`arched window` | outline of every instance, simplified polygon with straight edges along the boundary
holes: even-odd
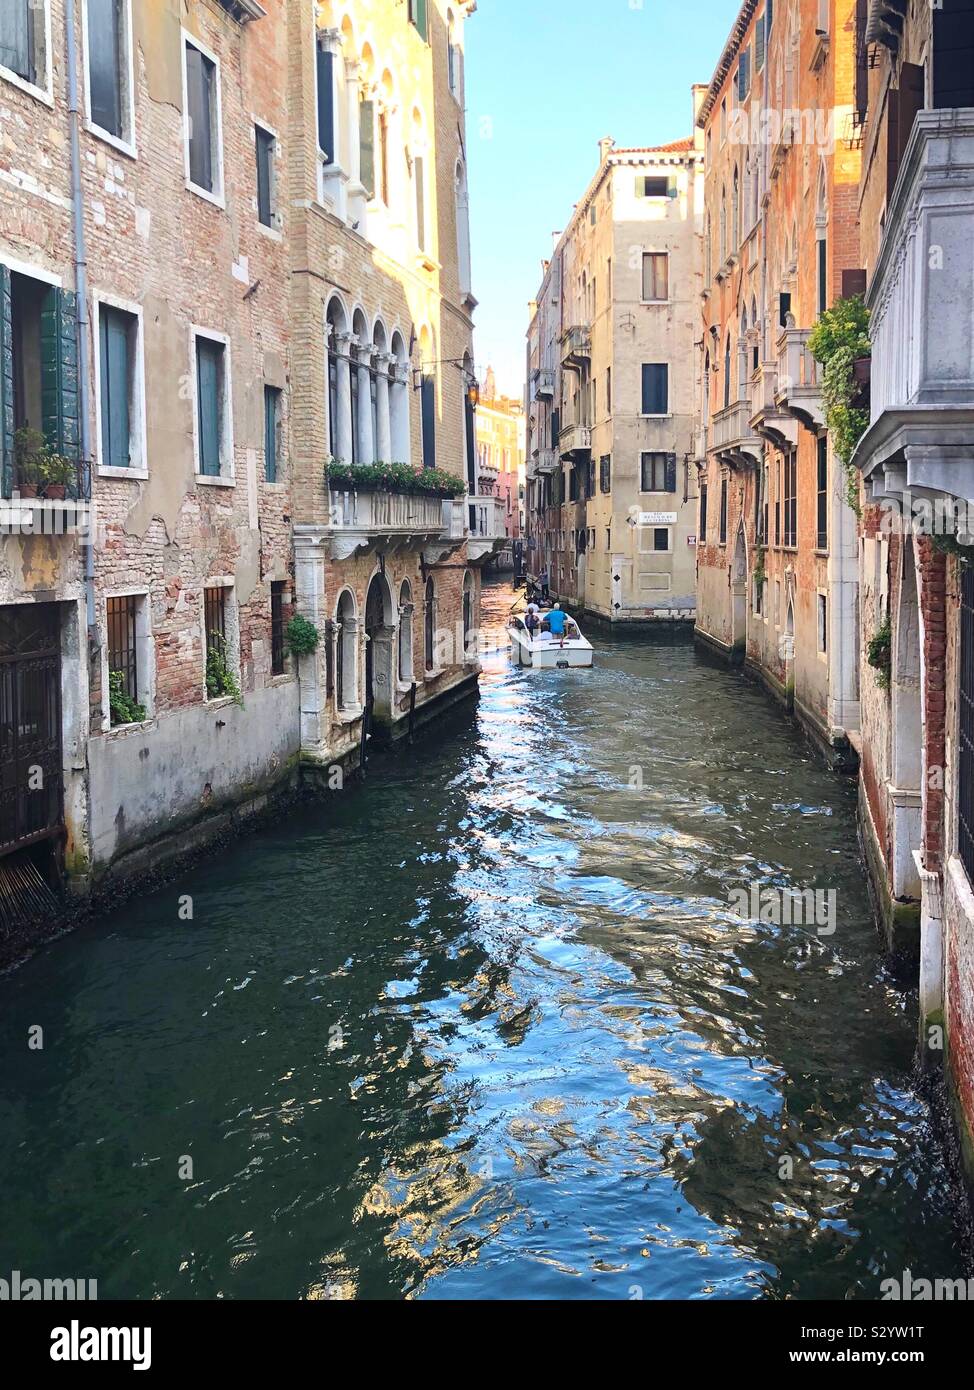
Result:
[[[372,421],[372,398],[374,379],[372,371],[372,344],[367,322],[362,311],[357,310],[353,319],[354,352],[355,358],[351,367],[351,414],[353,462],[368,464],[374,463],[374,435]]]
[[[357,705],[357,620],[353,593],[346,589],[341,593],[337,606],[335,640],[336,698],[339,711],[348,709]]]
[[[340,377],[349,366],[342,356],[345,350],[344,338],[347,332],[347,323],[344,309],[338,299],[333,298],[329,304],[326,313],[326,368],[328,415],[327,426],[329,455],[344,462],[349,460],[350,440],[348,434],[348,421],[341,418],[341,406]]]
[[[412,119],[411,144],[410,154],[414,195],[416,244],[421,251],[426,251],[428,243],[426,148],[425,130],[422,117],[418,109],[414,108]]]
[[[712,220],[710,212],[708,210],[706,218],[705,253],[705,285],[708,290],[712,280]]]
[[[732,350],[731,335],[728,332],[725,348],[724,375],[724,398],[723,403],[725,408],[729,407],[730,403],[731,366]]]
[[[434,669],[435,655],[435,585],[431,575],[426,581],[424,612],[424,654],[425,668],[428,672]]]
[[[390,385],[391,449],[393,460],[400,463],[410,463],[411,457],[409,414],[410,397],[408,353],[403,336],[398,331],[393,334],[391,346]]]
[[[399,597],[398,669],[399,680],[410,684],[413,680],[413,608],[410,584],[405,580],[401,587]]]
[[[731,219],[731,250],[736,251],[740,244],[740,199],[739,176],[736,165],[733,172]]]
[[[722,187],[719,218],[719,261],[722,266],[727,257],[727,209],[726,188]]]

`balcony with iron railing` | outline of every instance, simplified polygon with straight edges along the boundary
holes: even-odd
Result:
[[[871,316],[870,424],[853,457],[879,496],[920,488],[974,502],[974,472],[970,464],[974,409],[974,338],[972,248],[974,244],[974,110],[960,108],[922,110],[917,114],[894,189],[889,192],[882,244],[866,299]]]
[[[763,442],[750,427],[751,406],[749,398],[741,398],[714,414],[711,421],[709,450],[722,462],[734,467],[753,467],[760,463],[763,456]]]
[[[573,325],[564,330],[561,340],[562,354],[562,361],[564,365],[579,368],[590,360],[592,348],[591,337],[591,329],[589,325]]]
[[[794,417],[816,435],[825,425],[820,375],[821,369],[808,347],[811,330],[795,327],[793,316],[789,313],[786,326],[778,340],[777,384],[774,398],[777,406]]]

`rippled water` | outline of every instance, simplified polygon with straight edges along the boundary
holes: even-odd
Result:
[[[59,941],[0,983],[5,1056],[0,1090],[0,1274],[98,1278],[100,1296],[255,1297],[878,1297],[880,1279],[910,1269],[947,1278],[963,1273],[927,1111],[910,1090],[914,1009],[885,978],[856,851],[851,790],[825,772],[760,693],[700,661],[690,645],[599,644],[593,672],[516,673],[501,652],[488,659],[480,706],[452,716],[401,758],[374,760],[368,782],[241,843],[181,881]],[[741,922],[729,911],[728,893],[752,880],[837,890],[837,933]],[[26,1050],[27,1028],[44,1026],[44,1051]],[[192,895],[194,921],[178,920],[178,896]],[[496,618],[510,601],[503,588],[489,595]]]

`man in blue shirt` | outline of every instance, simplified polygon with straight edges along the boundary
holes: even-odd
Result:
[[[565,634],[565,629],[566,615],[557,603],[548,615],[548,621],[549,629],[553,637],[563,638]]]

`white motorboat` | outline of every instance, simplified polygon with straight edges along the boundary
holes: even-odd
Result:
[[[536,669],[592,668],[594,657],[593,646],[583,635],[576,621],[567,617],[565,636],[557,636],[548,631],[537,629],[532,638],[521,615],[513,615],[508,624],[513,658],[519,665]],[[538,616],[542,622],[548,615],[548,610],[542,610]]]

